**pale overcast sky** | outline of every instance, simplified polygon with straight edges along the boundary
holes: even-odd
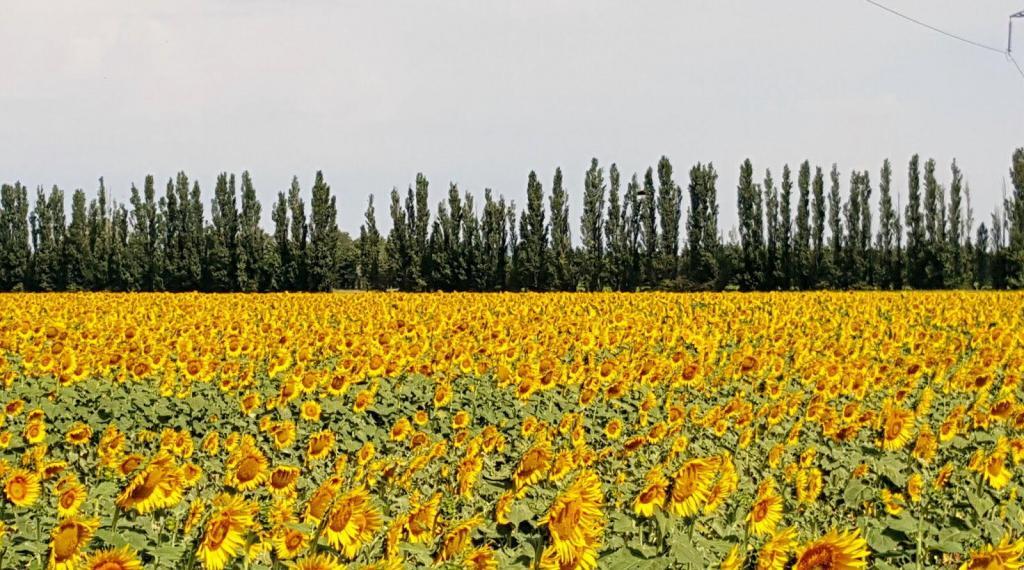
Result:
[[[719,195],[726,229],[735,223],[735,187],[740,160],[750,156],[760,177],[769,166],[778,180],[783,163],[840,164],[845,185],[850,169],[870,169],[875,186],[883,157],[893,159],[898,189],[905,195],[906,161],[913,152],[938,159],[942,181],[948,181],[949,161],[957,157],[973,190],[977,218],[986,220],[1006,177],[1013,148],[1024,145],[1024,81],[1002,55],[974,48],[903,21],[861,0],[606,0],[501,2],[485,0],[364,1],[181,0],[170,2],[127,0],[0,0],[0,180],[94,192],[99,175],[120,200],[150,172],[162,183],[181,168],[200,181],[207,206],[217,172],[250,170],[268,220],[271,199],[297,174],[307,194],[315,171],[321,168],[339,199],[341,227],[357,233],[368,193],[377,195],[379,222],[387,228],[386,198],[393,185],[404,191],[420,170],[430,178],[433,204],[453,181],[481,198],[484,186],[524,204],[527,173],[536,169],[548,191],[555,166],[562,166],[570,193],[575,235],[584,173],[591,157],[618,163],[624,179],[668,154],[684,187],[691,163],[713,161],[720,171]],[[890,6],[980,42],[1005,48],[1008,14],[1024,9],[1024,0],[887,0]],[[1024,61],[1024,20],[1020,20],[1017,47]]]

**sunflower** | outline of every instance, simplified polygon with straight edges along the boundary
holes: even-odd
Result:
[[[336,501],[327,521],[324,531],[327,541],[332,547],[342,551],[346,558],[353,559],[361,548],[373,540],[375,534],[382,526],[381,514],[370,502],[370,497],[365,488],[360,487],[340,496]]]
[[[726,557],[719,566],[719,570],[742,570],[745,560],[741,552],[739,545],[735,545],[730,550]]]
[[[556,560],[563,565],[580,560],[581,567],[588,568],[591,561],[596,562],[597,550],[605,525],[605,518],[601,508],[604,500],[601,489],[601,481],[593,471],[583,471],[569,487],[557,497],[539,523],[547,526],[552,541],[545,552],[553,552]]]
[[[41,419],[37,420],[30,420],[27,422],[23,432],[23,436],[27,443],[31,445],[39,444],[44,442],[46,437],[46,425],[44,420]]]
[[[294,490],[300,474],[300,471],[298,467],[284,465],[273,468],[269,473],[266,483],[268,488],[272,494],[279,495],[289,494]]]
[[[275,533],[272,540],[274,551],[277,557],[283,560],[291,560],[298,556],[298,554],[306,548],[309,542],[309,536],[300,530],[292,528],[286,528]]]
[[[997,546],[989,545],[978,551],[971,553],[970,558],[960,566],[960,570],[1019,570],[1024,567],[1024,540],[1011,541],[1009,533],[1006,533]]]
[[[816,468],[812,467],[805,469],[800,469],[796,474],[796,493],[798,501],[803,504],[811,504],[816,501],[822,490],[822,472]]]
[[[290,570],[344,570],[344,565],[338,562],[336,558],[328,554],[317,554],[302,559],[294,563],[289,564]]]
[[[647,484],[634,500],[633,506],[634,512],[637,516],[649,518],[653,516],[656,512],[664,507],[669,482],[660,469],[655,469],[646,475]]]
[[[70,445],[80,446],[88,444],[93,435],[93,431],[91,427],[81,422],[76,422],[68,431],[66,435],[66,440]]]
[[[49,561],[49,568],[56,570],[74,570],[82,554],[83,548],[88,544],[99,525],[98,519],[86,519],[73,515],[58,523],[51,533]]]
[[[866,542],[862,537],[859,529],[840,533],[833,529],[829,533],[815,541],[805,545],[798,554],[796,564],[793,570],[812,570],[826,568],[837,570],[859,570],[867,567],[867,560],[869,553]]]
[[[64,519],[78,512],[87,495],[86,488],[76,480],[70,480],[62,485],[58,484],[57,495],[57,501],[58,517]]]
[[[423,502],[419,499],[418,495],[414,495],[411,500],[411,505],[405,527],[410,542],[414,544],[428,542],[432,537],[434,527],[437,519],[438,509],[442,495],[438,493],[432,496],[430,500]]]
[[[320,421],[321,413],[321,406],[316,401],[307,401],[302,403],[300,410],[300,415],[301,419],[311,422],[316,422]]]
[[[488,544],[475,549],[465,556],[463,567],[467,570],[498,570],[498,562],[495,554],[492,548]]]
[[[759,486],[757,495],[746,520],[748,521],[750,532],[755,536],[764,536],[772,533],[782,519],[783,505],[782,497],[778,494],[774,479],[768,478]]]
[[[699,458],[688,461],[677,471],[673,479],[669,499],[669,509],[674,515],[688,517],[696,515],[707,501],[712,484],[720,463],[720,458],[716,457],[709,458]]]
[[[619,418],[614,418],[605,425],[604,432],[606,437],[610,440],[617,440],[620,436],[622,432],[622,422]]]
[[[793,527],[789,527],[774,534],[765,544],[758,553],[757,566],[757,570],[783,570],[790,557],[790,556],[796,545],[796,531]]]
[[[243,492],[257,488],[267,480],[268,472],[268,461],[266,457],[255,445],[252,441],[246,441],[235,451],[226,463],[225,484],[233,487]]]
[[[28,507],[35,503],[39,496],[40,492],[40,480],[37,474],[31,472],[23,469],[14,469],[7,477],[4,486],[4,491],[7,498],[11,503],[18,507]]]
[[[238,496],[222,494],[212,500],[213,513],[206,523],[204,532],[196,556],[207,570],[222,570],[229,561],[241,553],[246,544],[245,534],[253,524],[256,508]]]
[[[470,545],[470,536],[474,530],[483,523],[482,518],[475,516],[457,525],[445,535],[440,548],[435,558],[435,563],[445,562],[451,560],[464,551],[466,547]]]
[[[513,480],[517,491],[521,492],[528,486],[539,482],[545,478],[551,466],[552,456],[552,450],[547,441],[542,440],[523,455],[513,475]]]
[[[89,556],[79,568],[83,570],[142,570],[142,565],[133,549],[128,546],[118,549],[110,549],[98,551]]]
[[[882,412],[884,418],[881,446],[884,450],[891,451],[902,449],[910,440],[913,434],[914,422],[914,415],[912,411],[903,409],[887,403]]]
[[[161,453],[156,456],[144,470],[135,477],[117,498],[118,506],[126,510],[135,510],[141,514],[145,514],[161,508],[169,508],[181,501],[183,489],[183,483],[180,471],[170,456]]]
[[[335,442],[335,436],[333,432],[329,430],[324,430],[312,435],[311,435],[307,445],[306,456],[308,461],[313,461],[323,459],[329,454],[333,447]]]

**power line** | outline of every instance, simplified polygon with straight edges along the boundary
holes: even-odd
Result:
[[[1006,56],[1015,67],[1020,74],[1023,79],[1024,77],[1024,69],[1022,69],[1020,65],[1015,58],[1010,52],[1006,52]]]
[[[973,46],[1004,55],[1006,51],[995,47],[974,41],[946,31],[916,19],[886,6],[874,0],[864,0],[868,3],[888,12],[918,25],[952,38]]]

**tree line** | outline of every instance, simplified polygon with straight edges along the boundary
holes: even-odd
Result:
[[[248,172],[218,175],[207,215],[200,186],[183,172],[168,180],[160,196],[153,176],[146,176],[141,190],[132,184],[127,204],[110,199],[102,177],[92,200],[80,189],[73,192],[69,220],[63,190],[38,188],[31,206],[28,189],[19,182],[0,186],[0,289],[43,291],[80,290],[151,291],[324,291],[341,288],[420,290],[776,290],[836,288],[1016,288],[1024,286],[1024,150],[1014,151],[1010,169],[1011,191],[976,229],[969,188],[955,160],[949,167],[948,185],[939,181],[936,162],[912,156],[906,170],[906,204],[895,190],[892,164],[885,159],[874,186],[871,171],[851,171],[845,180],[834,163],[828,172],[804,160],[794,171],[785,164],[777,180],[769,168],[760,176],[748,159],[740,165],[737,186],[738,227],[724,234],[719,226],[718,173],[712,163],[692,165],[684,192],[668,158],[625,181],[615,163],[605,169],[595,158],[585,173],[577,240],[573,239],[568,195],[560,168],[555,171],[547,196],[535,171],[528,175],[525,208],[485,189],[481,208],[473,195],[450,183],[447,194],[431,212],[428,180],[420,173],[404,195],[394,188],[387,206],[392,228],[382,235],[372,194],[356,239],[338,227],[336,196],[318,171],[309,196],[309,213],[297,178],[273,202],[271,234],[260,226],[262,208]]]

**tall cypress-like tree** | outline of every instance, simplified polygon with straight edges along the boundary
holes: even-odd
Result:
[[[430,225],[429,188],[429,183],[427,179],[422,173],[417,173],[415,185],[415,229],[412,233],[413,249],[415,257],[415,262],[419,268],[418,288],[424,288],[431,280],[432,264],[428,245]]]
[[[163,255],[165,248],[161,241],[165,233],[159,205],[156,198],[155,183],[153,176],[149,175],[145,179],[141,197],[133,185],[130,201],[132,206],[130,217],[130,233],[128,237],[128,263],[134,275],[133,283],[143,290],[150,291],[162,289],[165,266]]]
[[[67,235],[63,245],[63,260],[66,277],[66,287],[70,290],[86,290],[89,286],[91,277],[89,273],[92,263],[88,237],[88,225],[85,192],[79,188],[73,192],[72,201],[71,219],[67,229]]]
[[[412,273],[413,263],[412,244],[408,233],[407,212],[402,206],[400,196],[396,187],[391,190],[389,211],[391,218],[392,226],[386,241],[385,249],[387,254],[387,273],[389,283],[402,290],[409,290],[413,284],[414,277]]]
[[[106,191],[102,176],[99,180],[99,186],[96,197],[89,204],[89,226],[88,233],[89,247],[92,254],[93,265],[90,271],[91,278],[90,289],[95,290],[101,290],[110,288],[109,269],[110,229]]]
[[[781,258],[782,284],[783,288],[788,289],[792,286],[794,275],[793,248],[793,239],[792,204],[792,183],[790,167],[787,163],[783,168],[780,194],[779,199],[779,215],[780,221],[778,245]]]
[[[30,217],[32,232],[33,253],[32,260],[32,281],[35,288],[44,291],[58,291],[64,288],[64,274],[62,261],[63,243],[65,238],[64,197],[63,192],[55,185],[48,196],[40,186],[37,190],[36,204]]]
[[[624,223],[623,208],[620,197],[620,175],[617,165],[613,163],[609,169],[609,192],[607,213],[605,227],[605,242],[607,246],[607,269],[608,281],[615,290],[623,290],[626,286],[628,267],[627,261],[628,249],[627,238]]]
[[[1013,188],[1011,195],[1004,200],[1009,241],[1007,260],[1007,274],[1009,285],[1016,287],[1024,287],[1024,148],[1019,148],[1013,153],[1011,161],[1010,177]]]
[[[949,284],[958,287],[962,286],[969,280],[965,279],[963,262],[964,254],[962,199],[963,195],[963,185],[962,174],[954,158],[951,165],[950,202],[949,209],[948,232],[947,236],[949,247]]]
[[[798,176],[798,189],[799,195],[797,209],[795,239],[793,245],[794,274],[802,290],[811,287],[813,283],[812,276],[814,272],[811,267],[817,263],[812,263],[812,259],[817,260],[819,252],[815,247],[812,257],[811,240],[812,230],[810,212],[811,205],[810,196],[811,175],[809,162],[805,160],[800,166]],[[815,195],[815,215],[818,209],[817,195]],[[814,232],[815,236],[819,235],[817,224]]]
[[[308,224],[305,212],[305,204],[301,197],[301,192],[297,177],[293,177],[288,196],[288,208],[290,216],[289,257],[289,265],[286,269],[291,289],[296,290],[307,290],[309,285],[308,278],[308,259],[307,255],[308,235]]]
[[[501,197],[497,201],[493,199],[491,188],[485,188],[484,194],[485,202],[480,222],[481,248],[481,262],[483,277],[482,288],[489,291],[500,290],[506,287],[508,267],[508,231],[505,198]]]
[[[712,164],[703,165],[698,163],[690,169],[690,180],[688,188],[689,204],[687,219],[689,270],[690,279],[700,286],[710,286],[718,277],[719,240],[717,222],[718,214],[717,193],[716,189],[717,175]]]
[[[542,185],[538,179],[535,172],[531,171],[528,178],[527,191],[527,206],[520,216],[519,225],[519,238],[522,251],[520,257],[522,271],[523,285],[534,290],[542,290],[546,288],[549,280],[547,268],[548,246],[548,230],[545,221]]]
[[[660,235],[661,273],[664,277],[673,279],[678,276],[679,256],[679,245],[681,222],[682,192],[680,187],[673,179],[673,168],[667,156],[662,156],[657,165],[658,179],[658,211],[661,231]]]
[[[640,243],[641,235],[641,214],[640,183],[638,177],[634,172],[627,186],[622,213],[622,224],[625,235],[626,276],[624,280],[624,288],[635,290],[641,281],[640,271],[641,263]]]
[[[642,199],[641,209],[643,272],[643,282],[652,286],[656,281],[655,262],[657,258],[658,246],[656,202],[653,169],[647,168],[641,193]]]
[[[841,221],[841,187],[840,176],[837,165],[833,163],[830,175],[831,184],[828,199],[828,215],[830,235],[829,243],[830,257],[830,262],[826,272],[829,285],[833,287],[837,286],[838,282],[837,276],[842,265],[843,253],[843,229]]]
[[[24,288],[29,277],[29,263],[30,255],[28,218],[29,214],[29,201],[26,187],[17,182],[13,185],[5,184],[0,187],[0,286],[5,290],[20,290]]]
[[[239,290],[249,292],[267,288],[273,277],[273,270],[268,266],[267,247],[266,235],[260,227],[261,205],[258,201],[249,171],[244,171],[241,175],[241,206],[238,222],[238,274],[237,281]]]
[[[328,291],[335,287],[337,276],[337,258],[339,231],[337,224],[337,212],[336,197],[331,194],[330,186],[325,182],[322,171],[317,171],[312,189],[311,210],[309,229],[308,277],[310,289],[316,291]],[[406,257],[407,267],[411,266],[411,257],[408,251],[408,244],[404,243]],[[397,190],[392,198],[397,201]],[[402,227],[404,233],[404,218]]]
[[[932,158],[925,162],[924,177],[924,209],[926,240],[925,252],[926,264],[926,287],[931,288],[941,288],[945,282],[944,267],[945,233],[943,193],[935,175],[936,163]]]
[[[908,168],[908,202],[904,216],[907,233],[906,255],[907,259],[907,281],[913,288],[922,288],[926,286],[926,268],[927,264],[925,227],[921,210],[919,157],[915,153],[910,160]]]
[[[570,290],[575,288],[575,278],[572,263],[572,249],[569,218],[568,199],[563,183],[563,176],[560,168],[556,168],[553,180],[551,194],[549,198],[551,237],[551,255],[553,288],[560,290]]]
[[[237,207],[234,174],[221,173],[217,178],[211,203],[211,225],[208,229],[206,254],[203,264],[206,288],[213,291],[230,291],[237,288],[236,271],[236,241],[238,226]]]
[[[824,175],[821,167],[816,167],[812,184],[813,192],[813,223],[812,234],[813,260],[810,266],[810,277],[808,281],[808,286],[819,287],[826,276],[828,265],[825,253],[825,235],[826,201],[824,187]]]
[[[859,282],[863,277],[863,267],[864,263],[860,249],[861,241],[860,235],[861,229],[861,192],[862,180],[861,173],[855,170],[851,172],[848,198],[843,210],[846,226],[844,257],[845,263],[836,266],[843,269],[837,272],[842,275],[839,282],[845,286],[850,286]]]
[[[581,272],[588,289],[592,291],[599,290],[602,285],[604,258],[604,197],[606,188],[604,178],[603,169],[599,167],[598,159],[593,158],[589,169],[585,174],[583,211],[581,217],[581,235],[583,247],[583,266]]]
[[[372,289],[382,289],[381,261],[380,242],[381,238],[376,221],[373,195],[369,195],[368,204],[365,214],[364,222],[360,229],[359,246],[359,270],[363,288]]]
[[[761,262],[764,247],[760,189],[753,181],[753,166],[748,158],[741,164],[737,194],[737,205],[739,221],[739,236],[742,255],[743,272],[741,278],[741,283],[745,289],[756,289],[760,287],[763,279],[761,268]]]
[[[894,288],[898,285],[900,268],[898,264],[896,246],[898,214],[895,210],[892,202],[891,185],[892,170],[890,162],[887,158],[883,163],[880,174],[879,191],[879,228],[875,247],[877,252],[879,269],[878,282],[882,287]]]
[[[782,280],[782,274],[779,244],[782,224],[779,214],[779,198],[770,169],[766,169],[763,185],[763,199],[765,206],[766,236],[766,242],[764,272],[764,288],[773,289],[779,286]]]
[[[288,201],[284,192],[279,192],[271,214],[274,225],[274,231],[273,238],[274,246],[277,251],[278,269],[275,279],[278,289],[288,290],[293,286],[290,272],[293,263],[291,255],[290,232],[288,210]],[[293,184],[297,184],[297,180],[293,180]]]

